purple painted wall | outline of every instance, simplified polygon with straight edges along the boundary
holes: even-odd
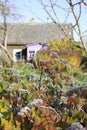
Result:
[[[46,45],[39,43],[34,43],[36,44],[33,44],[29,45],[31,44],[27,45],[27,61],[29,61],[32,57],[35,58],[37,53],[37,51],[42,50],[47,50],[47,45]]]

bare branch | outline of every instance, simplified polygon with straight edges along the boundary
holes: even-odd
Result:
[[[84,2],[83,0],[83,4],[87,7],[87,2]]]
[[[43,3],[43,0],[36,0],[39,1],[40,4],[44,7],[44,9],[53,22],[53,23],[58,24],[59,27],[60,27],[60,28],[68,39],[70,40],[70,42],[72,42],[73,45],[75,45],[75,44],[72,39],[69,39],[68,35],[67,34],[65,31],[62,25],[62,24],[60,24],[60,21],[57,14],[56,14],[54,7],[55,5],[52,3],[52,0],[49,0],[50,1],[50,4],[51,6],[50,7],[51,7],[51,9],[52,10],[55,17],[55,19],[53,17],[50,12],[47,10],[47,6],[45,6],[45,4]],[[79,33],[77,32],[77,33]],[[69,12],[70,13],[70,12]],[[78,35],[79,35],[79,34]]]
[[[81,16],[81,4],[79,4],[79,17],[78,15],[77,20],[75,24],[76,25],[73,25],[74,28],[77,24]]]
[[[87,31],[86,29],[82,34],[85,34]]]
[[[12,65],[13,63],[13,59],[9,52],[2,44],[1,42],[0,45],[0,46],[5,52],[9,58],[11,62]]]
[[[5,28],[1,25],[0,24],[0,29],[5,30]]]
[[[35,17],[43,22],[46,22],[41,18],[37,16],[39,15],[35,15],[37,14],[31,10],[33,9],[30,9],[31,8],[22,0],[23,3],[26,8],[28,8],[29,10]]]
[[[59,26],[67,38],[69,39],[69,38],[64,29],[60,23],[59,19],[55,11],[54,6],[51,0],[50,0],[51,8],[57,21],[55,21],[55,19],[51,16],[50,11],[49,13],[47,9],[44,4],[45,3],[41,3],[44,7],[45,10],[53,22],[53,23],[57,24],[57,22]]]
[[[70,14],[70,9],[67,13],[66,17],[65,18],[64,22],[65,24]]]
[[[72,5],[72,6],[81,5],[82,3],[82,1],[81,1],[79,2],[78,2]]]
[[[50,14],[46,7],[42,1],[42,0],[41,1],[41,5],[42,5],[44,9],[53,22],[54,23],[56,23],[56,20],[51,16],[51,12]],[[38,1],[40,2],[39,0]]]
[[[73,0],[66,0],[70,6],[72,13],[76,22],[76,23],[78,30],[79,36],[82,44],[85,50],[86,51],[87,51],[85,47],[85,45],[82,38],[82,34],[79,22],[79,20],[74,9],[74,7],[72,1]],[[82,2],[81,1],[81,3],[82,3]]]

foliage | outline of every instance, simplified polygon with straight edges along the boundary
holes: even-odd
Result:
[[[36,63],[39,68],[40,68],[40,65],[44,65],[44,69],[46,70],[50,70],[48,69],[52,70],[56,68],[55,67],[60,71],[59,69],[64,70],[66,67],[66,62],[70,64],[72,66],[76,68],[78,68],[80,66],[82,59],[82,55],[81,51],[82,51],[79,45],[78,44],[80,43],[76,43],[76,41],[74,46],[71,41],[69,39],[65,38],[60,41],[60,42],[55,39],[53,41],[49,41],[48,44],[48,50],[44,51],[42,51],[42,50],[38,52],[36,59]]]
[[[43,61],[37,68],[36,70],[32,64],[18,65],[14,66],[13,68],[7,67],[1,65],[0,70],[0,129],[3,130],[29,130],[27,129],[36,130],[48,130],[67,129],[74,124],[78,122],[84,127],[86,127],[87,125],[87,93],[87,87],[83,87],[87,85],[87,75],[82,72],[80,68],[76,69],[71,66],[67,60],[67,62],[62,58],[55,59],[55,61],[51,56],[50,61],[51,64],[46,64],[50,62]],[[71,89],[75,88],[75,90]],[[48,57],[47,60],[48,61]]]
[[[49,41],[48,44],[48,49],[51,50],[59,50],[57,49],[62,50],[72,50],[81,51],[80,44],[79,42],[75,42],[76,41],[71,42],[73,41],[67,38],[64,38],[60,41],[59,41],[56,39],[52,40],[54,41]],[[74,43],[74,46],[73,44]]]
[[[81,57],[81,53],[76,51],[68,50],[69,51],[65,50],[57,50],[55,51],[42,51],[37,54],[37,60],[36,58],[37,64],[37,66],[40,68],[39,66],[42,64],[43,66],[45,63],[44,69],[48,69],[48,68],[53,70],[55,67],[60,71],[60,69],[64,69],[67,67],[65,66],[69,64],[75,68],[78,68],[80,65],[82,58]]]

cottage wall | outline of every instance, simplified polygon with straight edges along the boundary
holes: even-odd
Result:
[[[48,47],[43,44],[37,43],[38,44],[27,45],[27,61],[29,61],[32,57],[32,55],[34,59],[35,58],[37,53],[37,51],[44,49],[45,51],[47,48]],[[43,45],[44,45],[44,46],[43,47]]]

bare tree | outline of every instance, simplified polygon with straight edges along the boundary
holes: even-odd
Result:
[[[73,19],[74,22],[73,22],[72,26],[75,32],[78,36],[82,45],[82,49],[83,47],[87,53],[87,49],[83,41],[83,37],[84,35],[87,31],[86,29],[83,33],[81,30],[80,21],[80,19],[82,15],[82,8],[87,7],[87,2],[84,1],[86,0],[75,0],[77,1],[73,0],[65,0],[64,2],[68,3],[67,4],[67,6],[68,8],[63,7],[63,6],[64,5],[60,6],[60,1],[56,0],[46,0],[48,1],[41,0],[37,0],[43,7],[43,8],[48,15],[50,19],[51,19],[54,24],[57,24],[58,23],[60,27],[65,34],[66,37],[68,37],[63,28],[61,25],[60,18],[58,15],[57,9],[61,9],[61,11],[63,11],[67,13],[66,17],[65,18],[65,22],[69,16],[70,15],[72,15]],[[76,9],[78,5],[78,10],[76,10]],[[73,44],[73,41],[72,42]]]
[[[5,53],[8,57],[11,64],[13,64],[13,62],[14,62],[12,57],[9,51],[8,50],[7,44],[8,34],[8,24],[7,19],[11,17],[13,16],[11,15],[13,15],[11,11],[11,7],[9,1],[7,0],[0,0],[0,17],[2,20],[2,24],[0,24],[0,29],[2,33],[3,40],[1,41],[0,42],[1,42],[0,45],[1,48]]]
[[[75,25],[74,23],[73,27],[76,32],[75,26],[76,26],[78,31],[77,32],[77,33],[80,38],[80,40],[82,44],[83,48],[85,48],[85,49],[87,53],[87,48],[85,44],[84,45],[83,37],[83,33],[82,33],[79,20],[80,20],[82,9],[82,5],[83,5],[87,6],[87,4],[84,0],[80,0],[75,3],[74,4],[73,0],[66,0],[69,5],[73,15],[75,21]],[[78,16],[75,10],[75,8],[78,4],[79,8],[79,13]],[[86,33],[86,30],[85,31]]]

